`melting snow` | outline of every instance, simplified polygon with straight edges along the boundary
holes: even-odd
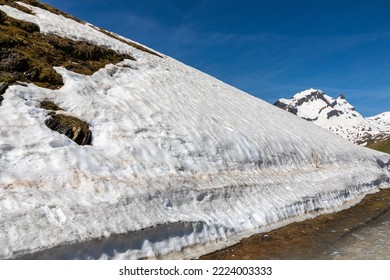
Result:
[[[389,181],[390,156],[357,146],[318,127],[168,57],[161,59],[126,46],[130,52],[137,54],[137,61],[124,61],[116,65],[108,65],[91,76],[84,76],[56,67],[66,83],[60,90],[43,89],[31,84],[24,86],[13,85],[6,91],[0,110],[1,127],[0,138],[0,258],[11,258],[63,245],[50,257],[87,258],[172,258],[196,257],[208,251],[220,248],[256,232],[268,230],[294,221],[308,218],[319,213],[336,211],[356,203],[366,194],[386,185]],[[30,6],[36,15],[29,15],[6,6],[0,6],[8,15],[39,24],[42,31],[81,40],[87,40],[119,50],[126,47],[122,43],[103,34],[91,33],[90,27]],[[89,122],[93,135],[92,146],[79,146],[67,138],[47,128],[44,121],[48,112],[38,107],[42,100],[51,100],[69,113]],[[319,168],[314,166],[318,157]]]

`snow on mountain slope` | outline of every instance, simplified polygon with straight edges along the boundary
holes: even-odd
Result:
[[[103,32],[91,24],[79,22],[61,15],[54,14],[46,10],[18,1],[14,1],[19,5],[26,8],[31,11],[30,15],[16,8],[6,5],[1,5],[1,10],[11,17],[20,20],[30,22],[36,24],[40,27],[40,31],[45,34],[52,34],[78,41],[86,41],[94,44],[112,49],[120,53],[132,53],[136,56],[137,52],[133,52],[134,48],[128,43],[132,43],[142,47],[143,46],[128,39],[116,35],[109,32]],[[115,35],[118,39],[115,40],[111,35]]]
[[[365,145],[369,141],[374,141],[390,139],[390,112],[385,113],[369,118],[365,118],[359,113],[355,109],[351,104],[350,105],[342,94],[335,99],[325,94],[322,90],[309,89],[296,94],[290,99],[281,98],[273,104],[306,120],[310,121],[355,143]]]
[[[4,5],[0,9],[12,17],[37,23],[42,32],[55,32],[60,36],[102,44],[116,50],[129,52],[136,60],[125,60],[115,65],[111,64],[89,76],[75,73],[60,67],[55,68],[64,80],[64,86],[56,90],[39,87],[33,84],[8,86],[0,106],[0,258],[92,258],[96,259],[179,258],[191,258],[229,245],[246,236],[325,213],[339,210],[357,203],[366,194],[388,186],[390,173],[390,156],[357,146],[329,132],[232,87],[218,80],[168,57],[163,58],[129,46],[103,33],[90,36],[90,27],[30,5],[22,4],[33,11],[31,15]],[[80,146],[65,136],[49,129],[45,124],[49,111],[40,107],[41,101],[51,101],[64,110],[63,114],[76,116],[88,123],[92,132],[92,145]]]
[[[386,112],[367,118],[367,120],[368,120],[375,125],[380,126],[381,130],[385,133],[390,134],[390,112]]]

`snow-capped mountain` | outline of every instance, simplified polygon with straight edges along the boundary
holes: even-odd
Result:
[[[244,237],[324,213],[337,211],[358,203],[366,194],[389,186],[390,170],[390,156],[355,145],[323,129],[192,68],[137,43],[73,18],[37,1],[27,0],[20,2],[2,0],[0,4],[0,25],[2,40],[0,125],[0,258],[65,258],[88,259],[192,258],[234,243]]]
[[[355,109],[346,99],[343,94],[335,99],[325,94],[323,91],[315,89],[309,89],[298,93],[289,99],[282,98],[273,103],[278,107],[290,112],[304,119],[312,122],[317,125],[337,134],[349,140],[354,143],[365,145],[369,142],[373,142],[390,139],[390,112],[383,113],[373,117],[365,118],[359,113]]]
[[[390,134],[390,112],[386,112],[367,118],[371,123],[377,126],[382,130],[384,134]]]

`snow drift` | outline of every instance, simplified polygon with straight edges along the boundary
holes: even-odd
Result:
[[[29,14],[7,6],[0,6],[1,10],[13,17],[38,24],[42,33],[52,33],[75,40],[82,40],[132,54],[136,61],[127,60],[115,65],[109,65],[90,76],[79,75],[63,68],[55,68],[63,76],[64,86],[57,90],[41,88],[33,84],[10,86],[5,93],[0,109],[0,258],[80,258],[84,259],[159,258],[193,258],[236,242],[243,237],[323,213],[336,211],[356,203],[366,194],[388,186],[390,171],[390,156],[354,145],[344,139],[168,57],[159,57],[132,47],[101,32],[92,27],[33,6],[21,3],[33,12]],[[38,106],[44,100],[50,100],[65,110],[64,114],[75,116],[89,123],[92,134],[92,146],[80,146],[65,136],[49,129],[45,124],[48,112]]]

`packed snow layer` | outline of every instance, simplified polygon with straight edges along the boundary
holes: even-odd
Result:
[[[156,257],[201,244],[211,248],[218,242],[271,227],[281,222],[292,221],[316,210],[332,211],[376,189],[380,184],[389,181],[389,156],[355,146],[311,124],[224,84],[208,76],[168,58],[154,60],[147,64],[126,61],[119,65],[110,65],[89,77],[73,73],[61,68],[56,69],[64,78],[65,86],[54,91],[33,86],[12,86],[6,92],[0,111],[2,126],[0,142],[1,152],[0,200],[1,218],[0,252],[2,258],[10,258],[60,245],[76,243],[142,230],[160,225],[189,223],[193,225],[181,235],[179,230],[158,231],[160,238],[138,240],[135,249],[128,242],[129,250],[118,250],[119,254],[109,254],[103,250],[98,258],[112,257],[137,258]],[[74,115],[90,123],[93,134],[93,146],[79,146],[67,138],[47,128],[44,121],[48,112],[38,107],[42,100],[50,100]],[[314,168],[317,156],[319,168]]]
[[[108,65],[91,76],[80,75],[61,68],[55,68],[62,75],[65,85],[59,90],[44,89],[31,84],[25,86],[13,85],[6,92],[0,110],[1,129],[0,136],[0,258],[14,258],[34,255],[51,258],[173,258],[196,257],[208,251],[223,247],[245,236],[325,212],[332,212],[355,204],[366,194],[388,186],[390,171],[390,156],[357,146],[318,127],[168,57],[164,59],[135,50],[138,61],[126,60],[116,65]],[[49,129],[44,122],[49,112],[40,108],[40,101],[51,100],[72,115],[88,122],[93,135],[92,146],[79,146],[63,135]],[[62,36],[79,32],[68,22],[59,23]],[[36,9],[35,18],[44,12]]]

